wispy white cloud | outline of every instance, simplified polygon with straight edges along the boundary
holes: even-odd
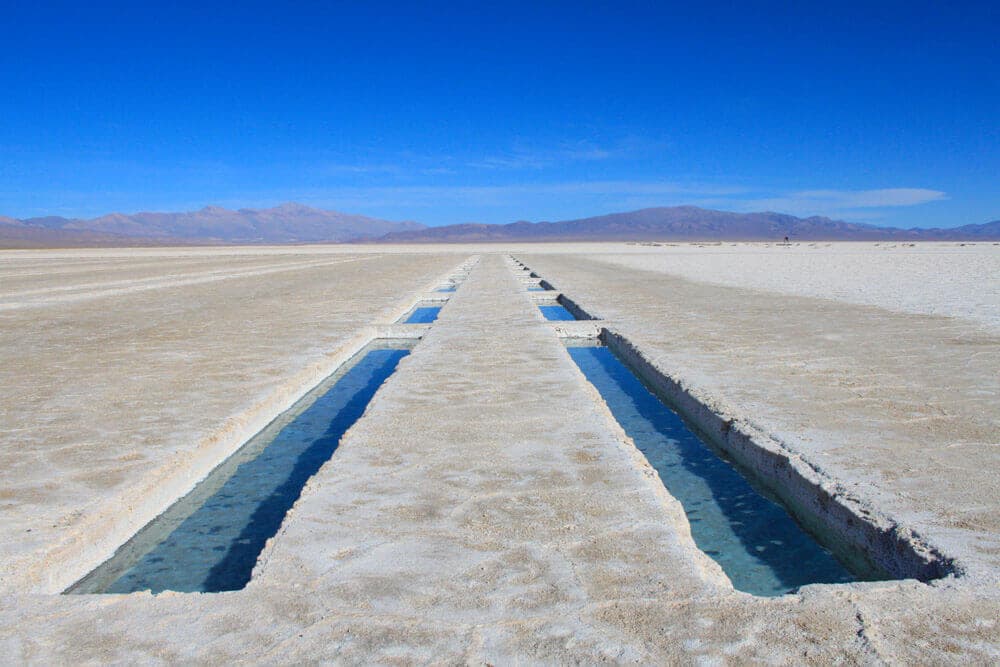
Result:
[[[808,190],[750,199],[740,202],[740,208],[747,210],[771,210],[790,213],[847,213],[872,209],[914,206],[947,199],[947,195],[944,191],[920,188],[891,188],[887,189],[857,190]]]
[[[914,206],[947,199],[949,195],[939,190],[929,190],[925,188],[888,188],[879,190],[805,190],[772,197],[748,200],[744,205],[757,208],[790,210],[821,209],[847,211],[859,209],[882,208],[901,206]]]
[[[462,156],[444,155],[429,156],[405,151],[382,162],[333,162],[316,165],[314,171],[330,177],[353,176],[365,177],[382,175],[403,178],[452,174],[473,171],[509,171],[540,170],[579,163],[596,162],[629,155],[640,147],[640,143],[631,138],[611,145],[598,145],[588,141],[569,141],[547,146],[537,146],[516,142],[507,150],[479,155],[466,155]]]
[[[485,206],[502,204],[506,206],[547,197],[569,200],[612,197],[623,200],[630,198],[643,199],[653,205],[671,205],[711,197],[725,201],[728,197],[751,194],[751,190],[738,186],[724,186],[709,184],[687,184],[672,182],[605,180],[601,181],[579,181],[548,183],[523,183],[500,185],[424,185],[335,187],[300,191],[290,195],[304,200],[377,205],[436,207],[443,201],[466,205]]]
[[[422,205],[433,205],[442,200],[482,205],[500,201],[509,203],[520,199],[544,196],[561,197],[613,197],[633,205],[673,205],[684,204],[750,211],[771,211],[814,214],[832,211],[853,211],[918,205],[948,199],[943,191],[917,188],[900,188],[873,190],[811,190],[768,193],[747,186],[656,181],[602,180],[546,183],[522,183],[499,185],[431,185],[336,187],[310,191],[306,196]]]
[[[942,191],[920,188],[891,188],[885,189],[845,191],[839,190],[820,190],[799,192],[797,196],[820,201],[825,200],[834,202],[844,208],[860,208],[906,206],[922,204],[947,199],[947,194]]]
[[[550,146],[536,146],[517,143],[509,150],[468,160],[464,166],[474,169],[493,170],[537,170],[577,163],[595,162],[626,157],[644,148],[646,143],[633,138],[629,138],[606,145],[600,145],[587,141],[569,141]]]
[[[775,211],[804,217],[818,215],[858,222],[874,222],[892,217],[894,211],[948,198],[942,191],[917,188],[897,188],[881,190],[841,190],[823,189],[770,192],[740,185],[734,185],[636,180],[573,181],[542,183],[533,181],[509,184],[367,186],[302,189],[275,195],[275,201],[293,199],[321,207],[422,220],[433,224],[471,220],[491,222],[508,222],[515,219],[556,220],[660,206],[689,205],[742,212]]]
[[[786,191],[733,184],[645,180],[577,180],[545,183],[533,177],[522,182],[499,184],[433,184],[441,179],[425,178],[407,183],[392,164],[374,163],[370,165],[329,165],[329,176],[299,187],[280,187],[247,191],[239,189],[214,190],[206,201],[229,207],[262,207],[292,200],[327,208],[378,215],[425,219],[428,223],[463,220],[507,221],[518,218],[539,219],[561,219],[658,206],[689,205],[735,211],[774,211],[802,216],[819,215],[867,223],[896,215],[904,209],[947,199],[946,192],[923,188],[896,188],[861,190],[807,189]],[[100,203],[92,201],[92,193],[62,190],[57,207],[48,198],[25,208],[23,193],[0,187],[0,213],[23,217],[53,213],[97,215],[116,209],[189,210],[205,204],[192,193],[165,195],[160,201],[144,199],[137,204],[129,192],[102,191]],[[342,173],[374,174],[373,182],[350,185],[335,176]],[[20,200],[22,211],[4,204]],[[424,169],[450,169],[446,166],[420,165]],[[342,181],[335,185],[322,185],[323,180]]]
[[[355,164],[345,163],[329,163],[317,167],[313,171],[322,175],[333,177],[348,175],[366,176],[371,175],[387,175],[399,177],[414,176],[429,176],[453,174],[456,170],[442,166],[424,166],[409,164],[379,163],[370,164],[364,163]]]

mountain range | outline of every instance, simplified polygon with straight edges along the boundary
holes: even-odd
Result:
[[[981,241],[1000,240],[1000,220],[984,224],[976,224],[947,229],[904,229],[845,222],[817,216],[806,218],[771,212],[755,213],[735,213],[688,206],[654,208],[558,222],[518,222],[502,225],[464,224],[435,227],[389,233],[381,238],[380,242],[471,242],[494,241],[522,242],[573,241],[776,241],[788,237],[795,241],[940,240]]]
[[[0,247],[118,246],[192,244],[267,244],[360,242],[407,243],[601,241],[775,241],[787,237],[796,241],[1000,241],[1000,221],[952,228],[906,229],[845,222],[817,216],[802,218],[773,212],[735,213],[687,206],[654,208],[558,222],[516,222],[508,224],[462,224],[430,227],[414,222],[396,222],[287,203],[273,208],[232,210],[211,206],[193,212],[111,214],[88,220],[57,217],[41,217],[19,220],[0,216]]]
[[[18,220],[0,217],[0,244],[19,246],[84,245],[245,244],[285,244],[296,243],[345,242],[362,238],[378,238],[390,232],[414,231],[425,227],[415,222],[395,222],[314,208],[295,203],[287,203],[273,208],[231,210],[214,206],[207,206],[197,211],[173,213],[142,212],[133,214],[114,213],[87,220],[51,216]]]

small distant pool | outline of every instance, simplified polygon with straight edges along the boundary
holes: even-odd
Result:
[[[553,305],[540,305],[539,308],[546,320],[555,321],[572,321],[576,319],[563,305],[559,304]]]
[[[791,592],[806,584],[849,582],[858,578],[795,522],[784,507],[768,498],[734,467],[711,449],[623,363],[606,346],[568,347],[568,352],[587,378],[599,391],[616,419],[657,472],[664,486],[682,505],[689,520],[693,539],[701,550],[719,563],[737,589],[759,596],[776,596]]]
[[[375,341],[294,405],[209,474],[192,491],[143,528],[108,560],[67,591],[67,593],[129,593],[139,591],[219,592],[244,589],[266,541],[277,533],[287,512],[298,499],[306,482],[331,458],[345,432],[361,417],[373,396],[409,351],[410,341]]]
[[[536,292],[549,291],[545,288],[540,286],[533,286],[528,288],[527,287],[527,291],[532,292]]]
[[[441,310],[442,306],[436,306],[432,307],[416,307],[405,316],[402,322],[409,324],[420,324],[433,323],[437,318]]]
[[[457,285],[451,285],[449,286],[441,287],[435,290],[436,292],[441,293],[453,293],[457,291]]]

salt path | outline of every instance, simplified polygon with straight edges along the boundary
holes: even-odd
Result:
[[[1000,657],[1000,423],[1000,338],[986,307],[998,296],[999,250],[982,246],[791,248],[791,253],[815,252],[814,264],[757,245],[718,248],[640,248],[622,245],[247,248],[0,252],[0,495],[0,652],[7,662],[509,662],[693,661],[996,663]],[[714,408],[765,431],[856,497],[953,557],[963,575],[925,584],[913,580],[808,586],[795,594],[765,599],[736,591],[716,563],[695,547],[686,518],[571,360],[555,332],[580,323],[547,322],[511,265],[512,255],[643,350],[659,369],[682,382]],[[375,396],[367,411],[312,480],[261,557],[245,590],[213,594],[60,595],[230,453],[369,340],[416,326],[424,337]],[[916,290],[930,262],[974,293],[927,288],[928,296],[889,297],[873,288],[862,298],[845,295],[838,252],[865,271]],[[695,273],[690,256],[712,263],[739,262],[741,251],[812,287],[787,290],[760,277],[737,284]],[[449,297],[433,325],[395,325],[422,297]],[[434,291],[476,255],[480,258],[454,294]]]

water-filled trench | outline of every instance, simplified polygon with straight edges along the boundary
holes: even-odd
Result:
[[[807,584],[848,582],[859,578],[797,524],[784,507],[749,480],[732,464],[713,450],[668,407],[607,347],[594,345],[576,346],[569,344],[569,353],[589,381],[597,388],[615,418],[656,471],[668,492],[681,503],[690,523],[692,536],[697,546],[721,566],[737,589],[760,596],[782,595]]]
[[[408,340],[378,340],[370,344],[227,459],[187,494],[123,545],[114,556],[69,589],[67,593],[126,593],[145,590],[160,591],[215,592],[237,590],[245,587],[266,541],[276,534],[286,514],[299,497],[305,484],[333,454],[343,434],[360,418],[371,399],[414,344]]]

